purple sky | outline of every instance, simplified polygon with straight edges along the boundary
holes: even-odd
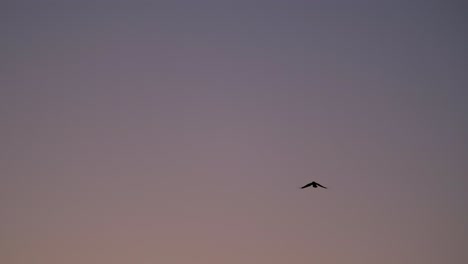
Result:
[[[468,97],[466,7],[455,1],[166,1],[73,1],[4,1],[0,8],[0,125],[0,262],[7,264],[88,264],[92,263],[137,264],[230,264],[249,263],[264,264],[305,263],[390,264],[468,263]],[[298,189],[313,179],[330,189]]]

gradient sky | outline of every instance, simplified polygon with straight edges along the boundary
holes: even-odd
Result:
[[[2,1],[0,9],[0,169],[0,262],[6,264],[129,264],[237,264],[241,263],[270,264],[299,263],[395,264],[468,263],[468,95],[466,9],[459,1],[167,1],[17,1]],[[330,189],[298,189],[314,179]]]

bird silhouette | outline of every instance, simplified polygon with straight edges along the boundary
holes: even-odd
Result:
[[[317,188],[319,186],[323,188],[327,189],[327,187],[323,186],[320,184],[314,181],[312,182],[307,184],[301,187],[301,189],[302,189],[312,186],[313,188]]]

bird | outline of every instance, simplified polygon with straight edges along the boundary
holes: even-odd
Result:
[[[317,188],[319,186],[326,189],[328,188],[314,181],[312,182],[307,184],[301,187],[301,189],[308,188],[306,187],[312,186],[313,188]]]

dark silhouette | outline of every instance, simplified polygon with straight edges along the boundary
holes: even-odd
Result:
[[[323,188],[327,189],[327,187],[323,186],[320,184],[314,181],[312,182],[307,184],[300,188],[302,189],[306,188],[310,186],[314,187],[312,188],[317,188],[319,186]]]

